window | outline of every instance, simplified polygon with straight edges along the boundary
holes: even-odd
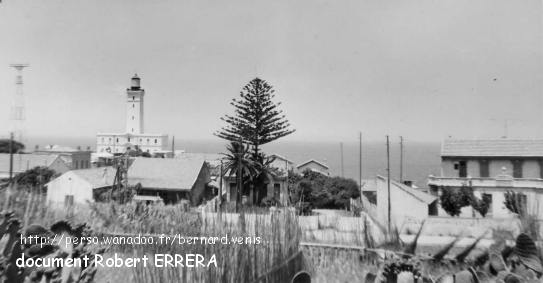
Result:
[[[132,116],[132,120],[134,120],[134,116]]]
[[[135,96],[133,96],[133,100],[135,100]]]
[[[541,179],[543,179],[543,159],[539,159],[541,160],[538,160],[539,168],[539,174]]]
[[[129,143],[131,139],[129,138],[127,138],[127,140]]]
[[[481,160],[479,161],[480,171],[480,177],[486,178],[489,177],[489,161],[487,160]]]
[[[513,177],[516,178],[522,178],[522,160],[513,160]]]
[[[74,195],[65,195],[64,206],[67,207],[73,206],[74,202]]]
[[[133,108],[135,108],[135,104],[132,104]]]
[[[79,165],[77,159],[75,162],[74,160],[75,169],[79,169]]]
[[[157,144],[157,139],[154,140],[155,144]]]
[[[119,138],[116,138],[116,142],[118,143],[119,142]]]

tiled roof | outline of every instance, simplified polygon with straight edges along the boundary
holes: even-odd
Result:
[[[486,157],[543,157],[543,140],[531,139],[487,139],[463,140],[447,139],[442,144],[441,156],[468,156],[475,157],[479,156]]]
[[[277,159],[283,160],[284,161],[288,161],[286,162],[293,164],[291,163],[295,163],[294,162],[290,160],[285,157],[278,154],[271,154],[270,157]]]
[[[436,196],[432,195],[411,187],[398,182],[391,179],[391,187],[394,187],[402,190],[416,198],[421,201],[427,204],[430,204],[434,202],[437,198]],[[377,178],[382,180],[386,182],[387,178],[381,176],[377,176]]]
[[[84,179],[92,184],[93,188],[100,188],[112,186],[115,178],[116,169],[112,167],[101,167],[97,168],[86,169],[74,170],[70,171],[76,175]]]
[[[141,184],[143,188],[173,190],[191,190],[205,162],[205,161],[199,158],[180,159],[176,158],[171,159],[157,158],[136,158],[128,171],[128,183],[131,185]]]
[[[362,191],[375,191],[377,190],[377,186],[376,181],[375,179],[363,179],[361,183],[362,183]]]
[[[51,165],[59,156],[55,154],[13,154],[13,172],[17,173],[19,172],[23,172],[29,169],[39,166],[43,166],[47,167]],[[9,172],[10,162],[10,155],[6,153],[2,153],[0,156],[0,172]]]
[[[307,164],[311,163],[315,163],[320,165],[326,168],[327,169],[329,169],[329,167],[325,164],[322,162],[316,161],[318,160],[311,159],[298,165],[297,168],[299,168]]]

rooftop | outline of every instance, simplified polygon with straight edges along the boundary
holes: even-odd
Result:
[[[309,159],[311,160],[308,160],[298,165],[297,168],[299,168],[307,164],[311,163],[315,163],[320,165],[326,168],[326,169],[330,169],[329,168],[325,163],[321,162],[318,161],[314,159]]]
[[[442,142],[441,156],[458,157],[543,157],[543,140],[539,139],[485,139],[465,140],[447,139]]]
[[[172,159],[156,158],[135,158],[133,163],[128,171],[128,181],[130,185],[135,185],[139,183],[145,188],[150,188],[172,190],[191,190],[201,170],[204,165],[205,161],[197,158],[193,159],[180,159],[176,158]]]
[[[116,173],[116,169],[112,167],[98,167],[100,168],[82,169],[69,171],[87,181],[93,185],[93,188],[99,188],[108,187],[113,185]]]
[[[23,172],[29,169],[39,166],[43,166],[47,167],[51,165],[60,155],[54,154],[13,154],[13,172],[17,173],[19,172]],[[8,172],[10,165],[10,154],[2,153],[0,156],[0,172]]]
[[[427,204],[431,204],[433,202],[437,199],[437,197],[406,185],[391,179],[390,181],[391,185],[391,188],[394,187],[402,190],[411,195],[417,199]],[[377,179],[379,179],[382,181],[386,181],[387,179],[386,177],[378,176],[377,175]]]

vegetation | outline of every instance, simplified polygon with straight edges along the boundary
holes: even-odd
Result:
[[[454,216],[459,216],[463,207],[470,206],[476,211],[480,213],[484,218],[489,210],[491,202],[491,197],[487,195],[483,194],[482,198],[477,198],[474,194],[473,189],[469,187],[465,186],[460,188],[442,188],[441,192],[440,201],[441,206],[449,215]]]
[[[257,195],[271,172],[269,165],[273,160],[260,151],[262,146],[294,132],[286,118],[278,107],[280,103],[273,102],[274,94],[273,87],[264,80],[256,78],[245,85],[240,93],[240,99],[233,98],[231,104],[235,109],[235,115],[226,115],[220,119],[228,124],[214,134],[230,142],[226,152],[231,176],[236,175],[238,179],[238,197],[236,207],[239,207],[241,196],[240,192],[245,195],[252,190],[257,202],[265,197]],[[268,199],[264,205],[270,204]]]
[[[157,253],[176,254],[202,254],[208,260],[215,254],[218,266],[211,265],[207,268],[157,267],[153,266],[130,268],[96,268],[93,278],[78,276],[86,281],[62,281],[66,282],[258,282],[289,282],[295,272],[301,270],[302,258],[299,250],[300,230],[296,216],[287,210],[264,214],[256,214],[246,211],[240,214],[205,214],[189,211],[180,205],[144,205],[133,203],[120,204],[114,203],[94,203],[87,207],[70,207],[62,209],[52,209],[45,204],[43,195],[24,191],[17,191],[11,196],[4,191],[0,195],[0,199],[5,200],[0,205],[4,211],[8,210],[21,219],[21,227],[28,227],[32,223],[47,227],[60,220],[66,223],[86,223],[93,236],[122,237],[117,235],[138,235],[154,237],[157,242],[159,234],[172,237],[176,235],[210,238],[214,237],[233,236],[244,240],[253,239],[251,244],[218,243],[212,244],[203,244],[198,241],[194,244],[134,244],[128,243],[119,245],[97,244],[89,244],[88,249],[98,251],[104,249],[103,254],[104,259],[113,257],[115,253],[122,257],[141,257],[145,255],[152,257]],[[38,282],[61,282],[44,280]],[[259,237],[260,241],[256,243],[255,237]],[[81,275],[77,269],[74,275]],[[4,282],[23,282],[13,280]],[[21,256],[17,251],[14,255]]]
[[[0,153],[10,153],[10,149],[9,151],[10,145],[10,139],[0,139]],[[11,153],[16,153],[21,152],[25,149],[25,145],[19,142],[15,141],[13,141]]]
[[[350,199],[360,197],[360,192],[357,183],[351,179],[339,177],[330,177],[313,171],[307,170],[300,175],[293,172],[289,173],[290,180],[289,181],[292,203],[309,203],[310,207],[315,208],[342,209],[349,209]]]
[[[38,188],[44,192],[44,188],[43,186],[58,175],[55,171],[47,167],[43,166],[39,166],[20,173],[14,176],[14,181],[18,186],[19,189],[27,189]]]
[[[233,99],[231,103],[235,109],[236,116],[226,115],[221,119],[226,122],[227,126],[214,134],[217,136],[232,142],[240,142],[251,146],[252,155],[254,159],[258,158],[260,147],[263,145],[288,135],[295,131],[289,128],[290,124],[281,111],[276,108],[281,104],[275,103],[271,100],[275,97],[273,87],[264,80],[259,78],[255,78],[248,83],[243,89],[240,94],[241,99]]]
[[[526,195],[523,194],[519,192],[508,191],[504,193],[505,202],[504,200],[504,203],[505,207],[510,211],[521,216],[525,216],[527,212],[526,203]]]

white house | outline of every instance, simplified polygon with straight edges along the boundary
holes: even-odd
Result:
[[[391,179],[390,184],[390,213],[391,227],[395,227],[400,228],[406,221],[411,220],[421,221],[425,219],[430,215],[436,214],[437,206],[437,197],[411,187]],[[376,200],[376,216],[379,222],[385,226],[388,224],[389,209],[388,186],[387,178],[378,175],[375,180]]]
[[[116,170],[112,167],[102,167],[100,168],[84,169],[68,171],[55,179],[46,184],[47,190],[47,202],[57,206],[66,206],[76,204],[85,204],[88,202],[93,202],[94,200],[93,194],[95,189],[103,189],[113,186]]]
[[[486,217],[499,218],[509,218],[515,215],[504,206],[505,197],[504,193],[509,191],[519,193],[524,211],[532,214],[543,215],[543,208],[538,204],[543,203],[543,139],[513,139],[503,138],[501,139],[447,139],[443,141],[441,153],[441,176],[429,176],[428,185],[433,195],[440,196],[444,190],[455,190],[462,187],[471,188],[476,196],[481,197],[485,195],[490,201],[490,207]],[[460,216],[465,217],[479,216],[470,206],[463,208]],[[448,216],[444,210],[440,208],[439,215]]]
[[[163,134],[146,133],[144,130],[144,97],[145,93],[144,89],[140,87],[140,79],[136,74],[131,80],[131,87],[127,89],[126,100],[126,131],[118,133],[97,133],[97,142],[96,153],[124,153],[125,151],[138,148],[145,152],[154,153],[162,153],[168,150],[168,136]]]

